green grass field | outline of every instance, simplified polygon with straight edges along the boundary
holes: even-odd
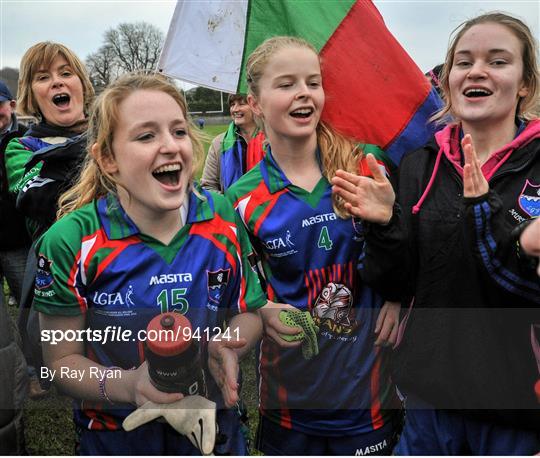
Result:
[[[223,132],[227,129],[228,125],[208,125],[200,132],[202,133],[204,150],[205,154],[207,153],[209,147],[212,140],[219,134]],[[202,174],[202,165],[201,169],[197,171],[196,175],[196,179],[199,179]]]
[[[53,387],[46,398],[36,401],[27,399],[24,414],[26,445],[30,455],[74,455],[75,431],[72,416],[71,398],[62,395]],[[257,422],[257,395],[256,391],[254,354],[252,354],[241,363],[244,376],[244,386],[242,396],[247,405],[250,419],[250,431],[253,437]],[[205,153],[212,139],[227,128],[226,124],[225,125],[207,126],[203,131]],[[16,319],[17,309],[13,307],[7,307],[13,319]],[[8,289],[4,282],[3,288],[7,298]],[[197,178],[202,174],[202,170],[197,173]]]

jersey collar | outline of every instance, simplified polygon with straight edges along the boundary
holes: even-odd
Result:
[[[122,207],[117,197],[111,193],[97,201],[97,209],[99,218],[109,240],[117,240],[126,238],[140,233],[138,228]],[[189,207],[186,224],[193,224],[199,222],[210,220],[214,217],[214,202],[210,193],[202,188],[196,183],[189,196]]]
[[[292,184],[281,169],[273,157],[271,150],[270,145],[265,145],[266,153],[261,163],[261,172],[266,185],[270,192],[273,194],[282,190],[288,187]],[[322,160],[321,162],[319,146],[318,145],[315,154],[321,171],[323,171]]]
[[[261,173],[267,187],[272,194],[280,191],[288,187],[291,183],[279,166],[273,157],[270,146],[266,145],[266,153],[261,163]]]

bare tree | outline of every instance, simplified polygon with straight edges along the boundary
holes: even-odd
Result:
[[[123,23],[106,31],[104,35],[104,44],[94,53],[88,56],[86,61],[92,81],[98,90],[106,86],[120,74],[136,70],[155,69],[164,40],[164,35],[157,27],[145,22]]]
[[[104,45],[97,51],[89,55],[86,60],[86,64],[89,72],[91,81],[96,89],[100,89],[105,87],[117,77],[119,72],[119,68],[116,62],[114,50],[110,46]]]

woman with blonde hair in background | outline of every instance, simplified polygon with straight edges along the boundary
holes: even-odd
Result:
[[[34,241],[55,221],[58,199],[61,193],[71,186],[85,157],[86,136],[88,109],[94,97],[94,91],[84,64],[71,50],[62,44],[47,41],[38,43],[27,50],[21,61],[19,73],[18,110],[24,115],[31,116],[39,120],[23,136],[10,141],[5,152],[5,161],[9,191],[17,200],[17,210],[25,216],[30,239]],[[29,253],[23,282],[18,323],[23,341],[24,351],[31,369],[30,397],[42,397],[46,392],[41,388],[32,367],[40,368],[41,356],[37,315],[31,310],[36,260],[32,248]]]

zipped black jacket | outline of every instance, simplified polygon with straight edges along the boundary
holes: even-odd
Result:
[[[519,251],[516,228],[524,221],[540,214],[540,122],[531,122],[528,127],[508,148],[508,157],[489,180],[490,190],[487,195],[474,199],[464,199],[462,177],[436,141],[405,156],[400,164],[397,188],[398,201],[391,221],[386,227],[366,224],[366,239],[363,277],[386,298],[413,303],[402,325],[403,336],[396,352],[395,378],[400,389],[414,395],[438,408],[451,409],[488,418],[492,421],[526,429],[540,429],[540,406],[534,392],[534,384],[540,377],[540,355],[535,355],[532,343],[538,336],[540,321],[540,282],[529,258]]]

